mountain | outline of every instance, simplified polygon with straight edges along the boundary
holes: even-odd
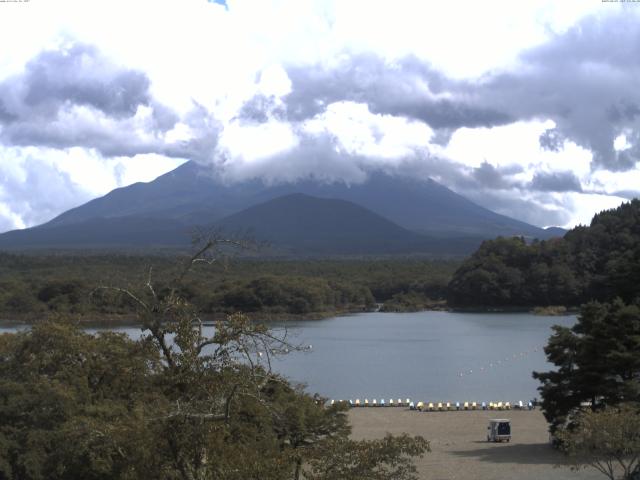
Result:
[[[190,228],[182,223],[171,219],[162,219],[137,216],[127,216],[110,218],[98,217],[79,221],[75,223],[51,226],[46,229],[42,226],[21,230],[15,230],[0,235],[0,248],[10,248],[14,249],[29,248],[90,248],[139,247],[148,246],[152,247],[185,246],[189,244],[190,234]]]
[[[549,235],[549,237],[563,237],[567,232],[567,230],[563,228],[559,227],[551,226],[553,227],[549,227],[545,228],[545,230]]]
[[[556,234],[483,208],[432,180],[423,180],[377,172],[370,175],[367,181],[360,184],[330,183],[309,179],[295,183],[268,185],[258,179],[227,185],[191,161],[149,183],[138,183],[114,190],[108,194],[64,213],[43,226],[49,227],[67,224],[98,217],[119,217],[132,215],[174,219],[188,223],[200,223],[204,220],[215,221],[253,205],[292,193],[301,193],[316,197],[348,200],[373,211],[407,229],[433,235],[469,235],[490,238],[500,235],[522,235],[526,237],[548,238]]]
[[[240,234],[268,244],[263,252],[300,255],[335,254],[400,254],[419,253],[442,254],[467,254],[479,245],[479,238],[467,237],[450,239],[430,238],[403,228],[367,209],[345,200],[316,198],[303,194],[289,194],[248,208],[205,227],[223,231],[231,235]],[[189,245],[194,226],[182,221],[149,217],[134,214],[121,217],[102,217],[81,219],[76,222],[9,232],[0,236],[0,247],[13,248],[100,248],[185,247]]]
[[[426,237],[403,228],[375,213],[351,202],[337,199],[323,199],[303,194],[289,194],[257,205],[230,216],[217,223],[224,231],[248,231],[258,238],[279,245],[289,247],[292,253],[309,253],[368,254],[424,252],[435,253],[467,253],[477,246],[479,242],[472,239],[451,239],[447,241]]]
[[[410,245],[422,252],[427,246],[440,252],[440,246],[448,244],[452,251],[459,252],[460,248],[472,250],[468,245],[476,245],[483,239],[515,235],[544,239],[557,234],[493,212],[474,203],[432,180],[422,180],[379,172],[373,173],[361,184],[331,183],[309,179],[293,183],[271,185],[259,180],[228,184],[193,162],[187,163],[149,183],[138,183],[118,189],[66,212],[41,226],[0,235],[0,247],[57,246],[82,246],[87,247],[137,245],[183,245],[183,239],[194,226],[218,224],[228,228],[253,227],[257,233],[295,250],[313,242],[294,236],[295,222],[307,217],[305,229],[316,232],[316,238],[326,238],[328,243],[322,248],[317,241],[314,248],[327,252],[328,245],[338,246],[336,230],[353,223],[363,232],[368,232],[370,245],[366,250],[403,251]],[[294,203],[296,198],[306,205],[306,213],[291,217],[275,215],[275,210]],[[252,208],[261,206],[269,213],[270,222],[254,223],[259,216]],[[334,217],[334,223],[322,223],[326,237],[312,224]],[[355,242],[356,234],[353,230],[348,238]],[[294,193],[316,198],[291,197]],[[280,198],[287,198],[279,203],[269,203]],[[366,224],[365,218],[380,230]],[[403,241],[390,240],[395,235]],[[348,202],[325,202],[320,199]],[[289,241],[285,235],[294,235]]]

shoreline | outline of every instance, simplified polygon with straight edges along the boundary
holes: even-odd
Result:
[[[283,313],[237,312],[245,314],[252,321],[265,323],[295,321],[312,321],[335,317],[347,316],[362,313],[372,313],[377,310],[361,310],[346,310],[327,312],[313,312],[306,314],[297,314]],[[137,327],[142,325],[135,314],[109,315],[92,315],[80,316],[71,314],[67,316],[61,315],[57,318],[86,327]],[[56,316],[44,314],[40,316],[30,314],[22,316],[12,315],[12,318],[0,318],[0,327],[29,326],[44,321],[55,320]],[[225,320],[231,313],[206,314],[200,317],[204,324],[212,324],[221,320]]]
[[[557,307],[513,307],[479,308],[454,308],[438,305],[438,307],[415,310],[385,310],[379,307],[375,309],[357,309],[320,312],[313,312],[305,314],[249,312],[245,313],[252,321],[266,323],[296,321],[313,321],[336,317],[348,316],[363,313],[410,313],[433,312],[470,313],[493,313],[497,314],[520,313],[528,313],[540,316],[564,316],[575,315],[580,311],[571,307],[557,312]],[[64,314],[59,317],[86,327],[137,327],[141,325],[135,314],[84,315],[84,316],[69,314],[66,318]],[[27,314],[20,316],[12,315],[12,318],[0,318],[0,327],[30,326],[39,322],[55,319],[54,315],[45,313],[40,316],[33,314]],[[225,319],[230,313],[205,314],[201,317],[204,323],[212,323]]]

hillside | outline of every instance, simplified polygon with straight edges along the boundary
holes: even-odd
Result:
[[[501,238],[485,242],[456,272],[448,287],[448,303],[456,307],[491,306],[536,306],[559,305],[576,306],[591,300],[608,301],[618,296],[627,302],[640,300],[640,200],[636,199],[615,209],[601,212],[594,217],[589,227],[579,226],[570,231],[562,238],[528,244],[517,238]]]
[[[426,237],[402,228],[379,215],[351,202],[335,199],[323,199],[301,194],[290,194],[266,202],[239,212],[217,223],[224,231],[246,231],[256,238],[278,245],[288,247],[292,253],[384,254],[417,252],[430,253],[469,253],[480,240],[464,238],[446,241]]]

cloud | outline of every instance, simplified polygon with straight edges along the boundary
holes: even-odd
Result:
[[[150,101],[148,91],[150,82],[146,75],[139,71],[119,69],[105,61],[95,47],[82,44],[74,44],[65,50],[45,51],[27,64],[20,86],[24,106],[49,118],[54,117],[63,103],[91,106],[110,116],[121,118],[134,116],[139,105],[149,105]]]
[[[509,123],[513,120],[509,115],[486,106],[475,106],[460,98],[448,98],[448,92],[456,83],[414,57],[405,58],[399,61],[389,62],[373,54],[359,54],[343,57],[335,66],[320,65],[288,68],[287,72],[291,80],[292,92],[284,98],[289,118],[296,120],[309,118],[319,113],[329,104],[340,101],[351,101],[367,104],[372,112],[406,117],[423,121],[434,129],[455,129],[463,127],[494,126]]]
[[[207,110],[196,104],[184,119],[180,119],[170,108],[155,101],[150,93],[150,79],[142,72],[117,66],[104,57],[96,47],[72,41],[57,49],[44,51],[28,62],[23,72],[8,78],[0,83],[0,143],[9,146],[35,146],[61,149],[75,147],[94,149],[106,157],[125,156],[152,153],[181,158],[206,159],[211,155],[216,143],[218,127]],[[187,122],[191,132],[190,139],[169,143],[164,136],[182,120]]]
[[[554,128],[545,130],[540,136],[539,139],[539,143],[541,147],[545,150],[550,151],[557,152],[561,151],[564,145],[565,138]]]
[[[572,172],[565,171],[563,172],[536,172],[529,186],[531,189],[544,192],[582,192],[582,187],[580,181]]]
[[[637,26],[640,15],[634,11],[623,9],[607,15],[586,17],[578,24],[542,45],[528,50],[520,55],[518,68],[490,73],[475,79],[458,80],[447,77],[424,61],[410,56],[394,60],[385,59],[372,53],[343,54],[337,61],[285,67],[291,82],[291,92],[282,98],[286,109],[279,108],[278,115],[291,121],[302,121],[321,113],[332,103],[347,101],[366,104],[373,113],[389,114],[423,121],[436,131],[439,143],[444,144],[455,130],[462,128],[492,127],[537,119],[552,119],[556,127],[547,130],[539,137],[540,147],[550,151],[561,151],[565,141],[571,141],[592,151],[592,168],[623,171],[635,168],[640,156],[640,91],[636,88],[640,75],[640,31]],[[248,117],[259,122],[265,118],[266,112],[274,112],[274,104],[261,97],[253,97],[245,107]],[[627,131],[631,146],[624,151],[614,150],[614,141],[623,131]]]
[[[303,122],[291,122],[271,112],[266,113],[268,120],[262,123],[251,119],[256,117],[245,116],[227,124],[220,136],[220,140],[214,161],[216,170],[223,170],[228,180],[240,180],[260,177],[270,182],[290,182],[305,178],[313,178],[324,181],[362,182],[370,171],[383,169],[394,170],[410,164],[417,168],[414,160],[429,156],[429,140],[433,133],[429,127],[420,122],[399,117],[371,112],[366,104],[344,101],[328,105],[322,112]]]
[[[0,231],[4,231],[42,223],[49,220],[61,212],[74,207],[92,198],[92,194],[70,178],[69,174],[56,167],[54,163],[46,159],[31,155],[27,155],[23,157],[5,149],[2,153],[4,158],[0,166],[0,177],[2,181],[0,187]]]
[[[588,17],[562,35],[558,35],[545,44],[529,50],[521,55],[521,67],[517,70],[493,76],[474,89],[474,95],[480,105],[489,105],[519,119],[542,118],[552,119],[557,126],[541,135],[540,142],[543,147],[552,150],[561,149],[563,141],[568,139],[590,150],[593,155],[592,168],[622,171],[633,169],[640,158],[640,144],[637,139],[640,128],[640,91],[635,87],[640,77],[640,31],[637,27],[640,16],[636,10],[623,9],[620,13]],[[613,143],[623,130],[630,132],[630,148],[624,151],[616,151]]]
[[[478,167],[473,169],[471,176],[476,184],[476,187],[482,187],[492,189],[500,189],[500,190],[513,188],[519,184],[508,177],[513,174],[522,172],[522,168],[518,166],[511,166],[507,168],[499,168],[492,165],[485,161]]]

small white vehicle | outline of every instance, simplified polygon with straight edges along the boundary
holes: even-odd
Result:
[[[508,443],[511,438],[511,427],[509,419],[491,419],[487,428],[488,432],[487,437],[487,442],[501,442],[505,439]]]

